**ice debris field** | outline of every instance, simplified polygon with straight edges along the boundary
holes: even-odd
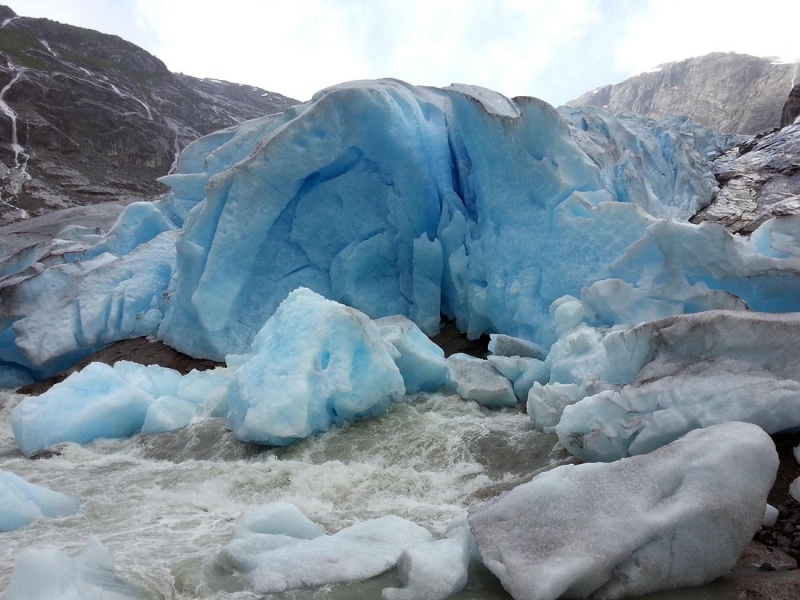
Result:
[[[797,216],[768,219],[748,238],[731,235],[722,225],[687,221],[715,198],[711,161],[742,140],[678,118],[656,121],[589,107],[556,109],[534,98],[508,99],[486,89],[460,85],[438,89],[384,80],[343,84],[321,91],[305,104],[201,138],[182,151],[176,171],[161,179],[172,191],[159,201],[131,204],[106,235],[73,225],[51,243],[28,247],[0,262],[0,387],[12,388],[53,375],[114,341],[149,335],[193,357],[224,361],[224,367],[185,375],[161,366],[92,363],[39,396],[24,397],[7,410],[13,442],[24,455],[103,440],[183,432],[221,420],[240,442],[285,447],[352,423],[391,415],[443,389],[498,415],[524,404],[528,426],[590,464],[557,466],[492,502],[464,501],[432,530],[389,512],[367,518],[357,513],[330,534],[284,500],[266,504],[241,520],[212,563],[227,585],[264,594],[361,582],[395,569],[398,580],[381,587],[384,600],[447,598],[467,586],[470,564],[484,564],[515,599],[601,596],[608,599],[709,582],[730,569],[764,518],[778,463],[770,434],[800,426],[800,221]],[[37,573],[57,570],[67,598],[128,598],[140,594],[116,574],[112,555],[96,537],[74,558],[54,546],[20,553],[5,599],[54,597]],[[82,501],[0,470],[0,532],[43,520],[77,513]],[[437,333],[444,315],[470,338],[491,334],[488,358],[446,354],[427,337]],[[553,509],[530,511],[534,502]]]

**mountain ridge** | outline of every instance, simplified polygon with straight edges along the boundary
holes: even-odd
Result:
[[[780,126],[783,106],[797,76],[798,63],[784,63],[769,57],[757,57],[743,54],[714,52],[706,55],[663,64],[618,83],[606,85],[586,93],[567,103],[567,106],[600,106],[613,113],[630,112],[656,119],[684,115],[701,124],[726,133],[754,134]]]
[[[8,222],[62,208],[111,201],[128,202],[152,197],[166,190],[155,179],[168,173],[180,149],[201,136],[267,114],[282,112],[299,101],[253,86],[172,73],[159,58],[120,37],[44,19],[17,16],[8,6],[0,6],[0,171],[0,220]]]

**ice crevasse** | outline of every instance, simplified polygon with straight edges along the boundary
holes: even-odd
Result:
[[[173,189],[162,201],[131,205],[104,239],[75,230],[68,233],[82,247],[41,268],[24,263],[0,281],[0,359],[6,378],[42,378],[112,341],[151,333],[192,356],[218,359],[247,351],[262,326],[291,291],[301,286],[377,318],[404,314],[429,335],[437,330],[443,313],[471,337],[496,331],[549,346],[559,337],[550,305],[565,295],[579,296],[593,288],[594,317],[606,326],[713,308],[736,308],[736,302],[769,311],[800,310],[799,260],[771,246],[770,228],[752,241],[736,240],[719,226],[686,224],[688,217],[710,202],[717,188],[708,162],[737,140],[679,118],[658,122],[629,115],[612,116],[598,108],[556,109],[535,98],[509,99],[483,88],[460,85],[439,89],[412,86],[392,79],[338,84],[279,115],[253,120],[195,141],[182,152],[177,171],[161,180]],[[608,286],[590,287],[613,277],[630,304],[608,301]]]

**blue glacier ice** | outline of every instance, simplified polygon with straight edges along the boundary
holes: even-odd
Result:
[[[16,442],[25,455],[61,442],[87,443],[100,438],[124,438],[139,433],[146,435],[179,429],[199,417],[218,416],[227,418],[228,425],[239,439],[264,444],[285,445],[348,421],[385,413],[391,402],[402,400],[407,389],[435,391],[444,384],[448,370],[442,352],[410,321],[402,317],[385,320],[377,324],[359,311],[324,298],[305,288],[299,288],[288,296],[258,334],[248,354],[228,356],[228,367],[184,375],[167,368],[120,361],[111,366],[94,362],[37,397],[28,397],[13,409],[11,423]]]
[[[77,512],[81,503],[76,499],[59,492],[53,491],[45,487],[33,484],[8,471],[0,470],[0,532],[15,530],[43,517],[56,517],[65,516]]]
[[[556,109],[534,98],[509,99],[483,88],[461,85],[438,89],[383,80],[337,84],[282,114],[253,120],[199,139],[183,150],[176,171],[161,180],[173,190],[162,201],[130,205],[103,239],[73,231],[74,245],[57,256],[33,251],[3,266],[0,292],[0,364],[8,381],[45,377],[114,340],[154,333],[168,344],[193,356],[218,359],[247,353],[258,332],[288,294],[299,286],[378,318],[403,314],[429,335],[437,332],[442,313],[473,339],[483,333],[501,333],[549,347],[577,321],[605,328],[709,309],[800,310],[800,275],[791,226],[780,220],[763,224],[750,241],[730,235],[721,226],[688,224],[686,219],[711,201],[717,189],[709,161],[738,141],[681,118],[657,122],[629,115],[613,116],[598,108]],[[566,295],[579,303],[550,307]]]
[[[87,443],[99,438],[121,438],[133,435],[141,430],[151,404],[160,396],[174,396],[181,376],[176,371],[156,366],[146,366],[120,361],[112,367],[101,363],[91,363],[81,371],[73,374],[41,395],[28,397],[13,409],[11,422],[14,436],[21,451],[27,455],[48,446],[63,442]]]
[[[288,296],[254,339],[251,356],[238,368],[228,396],[227,415],[229,425],[238,439],[267,444],[284,445],[326,430],[345,421],[384,413],[392,401],[401,399],[405,392],[403,377],[395,362],[401,353],[382,337],[377,326],[361,312],[326,299],[305,288],[299,288]]]
[[[406,393],[411,394],[422,392],[434,392],[446,383],[447,375],[447,366],[443,350],[435,344],[409,319],[400,315],[389,317],[383,317],[374,321],[382,337],[393,345],[400,354],[395,360],[404,381]]]
[[[116,572],[113,555],[100,541],[96,536],[90,536],[84,549],[76,557],[70,557],[59,549],[53,546],[30,548],[24,551],[17,557],[13,578],[4,595],[4,600],[136,600],[144,597],[122,580]]]
[[[45,377],[70,366],[92,351],[116,341],[155,333],[164,315],[168,285],[175,272],[177,231],[168,231],[139,245],[128,254],[117,256],[106,251],[88,260],[59,264],[4,288],[0,285],[0,365],[7,364],[12,368],[26,369],[36,378]]]

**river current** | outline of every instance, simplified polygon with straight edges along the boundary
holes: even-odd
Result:
[[[512,410],[490,411],[452,395],[420,394],[392,407],[387,415],[342,427],[285,448],[262,448],[237,442],[218,419],[197,422],[178,432],[120,440],[102,440],[86,446],[66,443],[54,457],[31,460],[20,455],[10,428],[10,412],[23,396],[0,392],[0,467],[28,480],[80,498],[83,504],[78,514],[60,519],[44,519],[19,530],[0,534],[0,591],[9,586],[16,556],[26,548],[51,544],[75,556],[93,533],[113,553],[119,575],[148,599],[239,599],[264,597],[247,591],[215,567],[215,557],[230,539],[234,523],[256,507],[277,500],[291,501],[330,534],[361,520],[392,514],[409,519],[441,536],[448,521],[474,504],[530,479],[536,471],[568,461],[566,454],[556,448],[557,437],[535,432],[527,416]],[[381,588],[399,583],[396,574],[391,572],[371,581],[351,586],[280,594],[271,599],[379,599]],[[487,572],[477,571],[461,598],[510,598]]]
[[[177,432],[119,440],[101,440],[88,445],[63,444],[53,456],[31,460],[20,455],[10,427],[11,410],[22,400],[21,395],[0,391],[0,469],[9,470],[29,481],[82,499],[81,510],[73,516],[41,520],[15,531],[0,533],[0,598],[12,579],[16,555],[28,548],[51,545],[74,556],[82,550],[89,535],[95,535],[114,555],[118,575],[145,600],[207,599],[212,600],[379,600],[382,588],[401,585],[395,570],[363,583],[264,596],[245,590],[242,583],[217,566],[218,553],[230,540],[235,522],[260,505],[279,500],[292,502],[330,534],[359,521],[391,514],[410,519],[441,538],[449,521],[470,507],[531,479],[537,472],[575,461],[558,445],[556,435],[535,432],[527,415],[514,410],[489,411],[451,394],[419,394],[391,407],[388,414],[335,429],[284,448],[267,448],[241,443],[232,436],[221,419],[200,420]],[[468,586],[451,600],[510,600],[497,579],[482,566],[472,564]],[[651,594],[640,600],[731,600],[741,591],[721,579],[706,587]],[[775,584],[793,573],[775,573]]]

